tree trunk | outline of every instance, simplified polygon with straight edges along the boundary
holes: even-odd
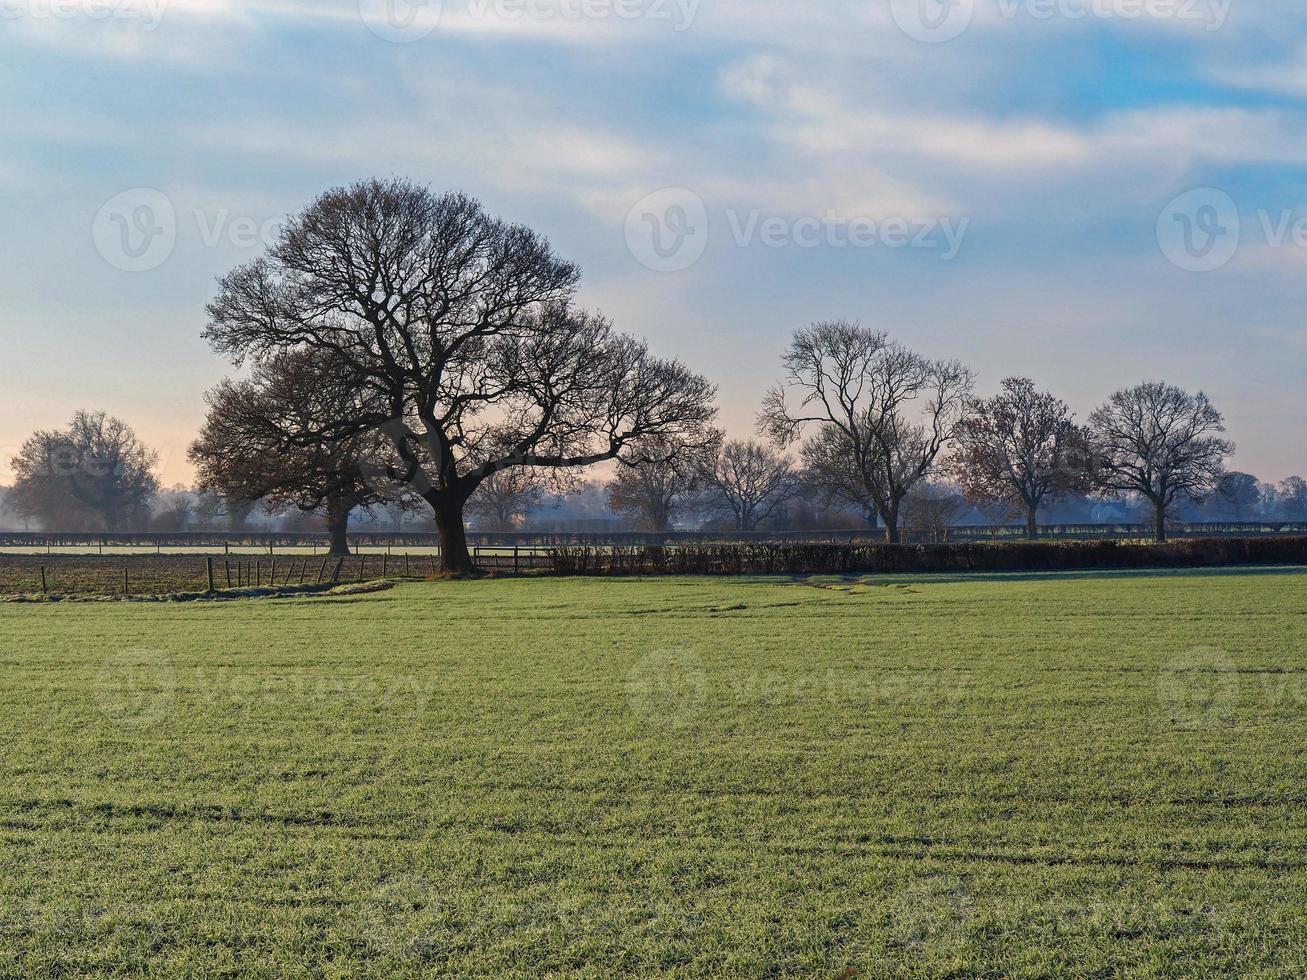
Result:
[[[1039,536],[1037,520],[1037,507],[1027,505],[1026,523],[1027,537],[1031,540],[1037,540]]]
[[[1155,539],[1158,544],[1167,542],[1166,516],[1166,506],[1165,501],[1155,501],[1156,520]]]
[[[330,536],[330,546],[329,555],[335,557],[342,557],[350,555],[347,536],[349,514],[351,509],[348,503],[338,499],[327,501],[327,525]]]
[[[885,527],[885,539],[887,543],[897,544],[901,541],[899,525],[899,516],[897,506],[880,515]]]
[[[459,574],[469,574],[476,570],[467,544],[463,513],[463,503],[455,497],[440,496],[433,500],[428,498],[433,510],[440,539],[440,564],[443,571]]]

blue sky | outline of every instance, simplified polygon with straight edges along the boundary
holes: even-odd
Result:
[[[792,329],[814,319],[848,317],[886,330],[922,352],[965,360],[988,393],[1008,374],[1028,374],[1069,401],[1082,418],[1116,388],[1154,377],[1210,393],[1240,449],[1234,465],[1270,480],[1307,470],[1304,301],[1307,296],[1307,13],[1287,0],[956,0],[946,9],[935,0],[454,0],[408,9],[406,0],[274,0],[0,0],[0,191],[4,261],[0,268],[0,466],[34,428],[61,425],[76,408],[104,408],[127,419],[163,456],[166,483],[189,480],[184,451],[203,417],[202,392],[230,370],[199,338],[217,276],[258,254],[278,222],[327,187],[365,176],[397,174],[480,197],[494,213],[535,226],[584,269],[581,300],[718,382],[726,427],[744,436]],[[170,226],[139,263],[115,243]],[[143,201],[154,220],[135,227]]]

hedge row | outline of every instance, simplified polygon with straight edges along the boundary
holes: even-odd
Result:
[[[1108,541],[1084,541],[938,544],[934,545],[745,543],[737,544],[597,548],[561,547],[550,550],[556,573],[575,575],[744,574],[820,574],[1003,571],[1044,571],[1093,569],[1292,564],[1307,564],[1307,537],[1282,538],[1212,538],[1176,540],[1165,544],[1140,545]]]

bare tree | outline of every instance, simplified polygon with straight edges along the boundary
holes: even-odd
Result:
[[[348,365],[352,383],[367,394],[357,410],[304,437],[338,439],[369,432],[387,440],[402,461],[388,475],[410,486],[430,505],[441,536],[443,566],[453,572],[472,570],[462,515],[467,501],[486,478],[511,467],[570,468],[626,457],[636,442],[663,434],[695,442],[714,415],[712,385],[677,362],[653,358],[643,343],[614,332],[607,320],[570,308],[578,277],[577,267],[556,257],[546,241],[530,230],[492,218],[473,199],[457,194],[438,195],[403,180],[372,181],[329,191],[289,222],[269,254],[228,274],[210,308],[207,336],[216,348],[238,360],[300,346],[330,352]]]
[[[669,530],[675,521],[696,499],[706,458],[712,449],[712,444],[702,447],[688,447],[666,439],[647,440],[637,448],[633,460],[620,464],[616,476],[605,487],[608,508],[632,521],[642,530],[660,532]]]
[[[1262,485],[1254,475],[1236,471],[1223,473],[1220,480],[1206,501],[1204,517],[1237,522],[1244,522],[1254,518],[1262,503]]]
[[[794,442],[811,423],[820,427],[814,441],[804,448],[804,462],[814,474],[832,473],[839,478],[829,493],[851,495],[872,505],[885,527],[888,542],[899,541],[899,509],[906,494],[932,471],[938,455],[951,436],[974,380],[971,372],[956,361],[930,360],[889,340],[886,335],[847,321],[827,321],[798,330],[783,358],[787,378],[766,394],[757,427],[782,446]]]
[[[1152,505],[1157,542],[1165,542],[1167,515],[1179,499],[1201,500],[1218,487],[1224,474],[1224,460],[1234,452],[1234,444],[1216,435],[1224,431],[1223,418],[1202,392],[1190,394],[1177,387],[1158,382],[1148,382],[1117,392],[1089,417],[1094,456],[1100,488],[1112,492],[1139,494]]]
[[[1051,394],[1039,391],[1028,378],[1007,378],[1001,384],[1001,393],[990,399],[971,400],[955,434],[956,448],[947,465],[969,502],[982,506],[1007,505],[1024,513],[1028,537],[1038,538],[1037,511],[1046,500],[1055,500],[1071,494],[1088,492],[1093,486],[1088,463],[1088,431],[1076,426],[1068,406]]]
[[[195,488],[195,519],[203,528],[216,529],[222,526],[231,531],[240,531],[245,529],[248,516],[253,510],[258,500],[247,500],[228,497],[214,491]]]
[[[1307,481],[1300,476],[1290,476],[1281,482],[1277,489],[1280,510],[1284,516],[1293,521],[1302,521],[1307,520]]]
[[[167,490],[158,494],[156,498],[156,511],[151,525],[156,531],[185,531],[196,517],[196,503],[193,495],[187,487],[181,484],[177,484]]]
[[[738,532],[752,531],[801,491],[801,483],[790,459],[765,445],[752,441],[731,440],[724,443],[718,452],[706,455],[700,474],[704,489],[704,505],[710,512],[731,517]]]
[[[864,478],[851,442],[840,429],[834,426],[823,426],[802,446],[800,452],[802,465],[801,480],[805,493],[809,494],[824,507],[850,508],[861,514],[868,525],[875,528],[878,520],[877,506]]]
[[[532,511],[540,507],[547,483],[537,472],[521,467],[497,471],[483,481],[467,503],[466,512],[477,520],[479,528],[497,531],[509,531],[521,525]]]
[[[90,413],[79,410],[66,430],[36,432],[11,461],[16,480],[10,494],[10,507],[21,516],[38,519],[47,530],[90,528],[114,531],[135,527],[144,528],[149,522],[149,507],[159,487],[153,472],[158,460],[157,453],[143,445],[126,423],[103,412]]]
[[[902,516],[905,529],[915,537],[933,543],[942,543],[948,540],[949,531],[965,508],[964,495],[953,485],[924,483],[917,486],[904,500]]]
[[[187,455],[197,468],[197,488],[231,501],[263,500],[271,514],[287,507],[325,514],[333,555],[349,555],[347,531],[350,511],[401,499],[404,487],[391,487],[386,479],[371,479],[393,462],[393,453],[378,457],[383,448],[358,435],[332,440],[320,434],[342,416],[357,411],[362,400],[349,383],[351,376],[331,353],[306,348],[274,354],[255,363],[249,380],[225,380],[205,396],[210,409],[203,429]]]

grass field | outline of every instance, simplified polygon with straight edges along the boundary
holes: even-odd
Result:
[[[0,977],[122,975],[311,977],[774,976],[1303,976],[1307,959],[1307,572],[905,578],[803,583],[775,580],[502,580],[411,584],[367,597],[179,604],[0,605]]]

